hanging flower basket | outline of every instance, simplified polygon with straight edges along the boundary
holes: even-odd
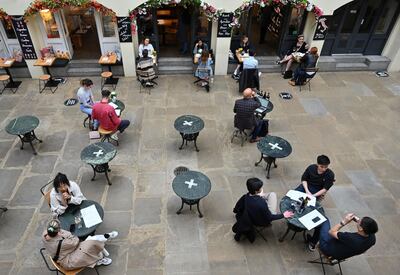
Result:
[[[159,8],[163,6],[163,5],[176,6],[178,5],[187,8],[193,7],[194,8],[199,8],[201,13],[205,15],[209,21],[216,21],[220,15],[223,11],[222,9],[218,9],[200,0],[150,0],[136,8],[136,9],[129,11],[129,14],[131,22],[131,26],[132,34],[136,34],[137,28],[136,24],[136,20],[138,16],[145,15],[151,12],[151,9],[155,8]]]
[[[309,12],[313,12],[316,18],[316,19],[323,15],[322,10],[315,5],[309,1],[305,0],[246,0],[241,6],[234,11],[233,21],[231,25],[235,27],[240,27],[240,18],[243,12],[249,11],[253,5],[258,5],[263,8],[263,7],[270,6],[274,7],[275,11],[279,13],[282,7],[288,5],[292,7],[295,7],[306,10]]]
[[[112,16],[114,21],[116,18],[116,14],[112,10],[105,7],[101,4],[93,0],[36,0],[31,2],[28,8],[25,10],[24,15],[25,19],[31,16],[40,12],[40,10],[49,9],[52,13],[56,12],[61,9],[68,7],[94,8],[98,12],[105,16]]]

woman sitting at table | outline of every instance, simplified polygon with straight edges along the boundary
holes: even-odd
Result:
[[[307,52],[309,47],[307,43],[304,40],[304,35],[298,35],[297,40],[297,41],[287,52],[285,56],[282,60],[276,61],[276,64],[281,64],[286,63],[286,66],[284,74],[284,78],[288,78],[292,76],[288,77],[288,73],[287,73],[290,69],[293,62],[294,61],[298,60]]]
[[[300,64],[295,71],[293,77],[288,83],[294,86],[297,85],[303,85],[307,78],[311,78],[315,76],[315,71],[310,71],[311,68],[315,68],[319,57],[317,47],[312,47],[309,52],[304,55],[301,59],[301,63]]]
[[[88,236],[85,241],[80,242],[79,238],[71,234],[71,232],[61,229],[59,220],[51,220],[48,225],[42,236],[42,241],[45,248],[54,261],[58,263],[62,267],[67,270],[72,270],[84,267],[93,267],[97,265],[109,265],[112,263],[112,259],[108,258],[109,254],[107,250],[104,247],[107,240],[112,239],[118,236],[118,232],[114,231],[101,235]]]
[[[209,56],[209,52],[207,51],[203,51],[200,58],[199,63],[199,64],[196,70],[195,75],[199,80],[204,80],[204,82],[202,82],[202,87],[203,85],[208,92],[209,90],[209,81],[212,75],[213,75],[213,71],[211,66],[212,62],[212,60]]]
[[[208,51],[208,45],[200,39],[198,39],[194,47],[193,51],[193,55],[197,54],[201,54],[203,53],[201,52]]]
[[[154,49],[151,43],[150,44],[150,40],[147,36],[143,41],[143,43],[139,45],[138,52],[139,50],[139,57],[143,57],[143,50],[146,49],[148,50],[148,56],[153,56]]]
[[[70,204],[80,205],[83,200],[86,200],[79,187],[78,184],[72,181],[69,181],[66,175],[59,172],[53,180],[53,188],[50,193],[50,202],[51,210],[54,216],[62,215]]]
[[[244,35],[243,36],[238,49],[236,49],[236,52],[242,54],[248,54],[251,49],[253,49],[252,45],[250,44],[248,36]],[[237,79],[239,78],[239,74],[243,69],[243,63],[241,63],[238,59],[236,54],[235,53],[235,58],[238,63],[238,64],[232,76],[233,78]]]
[[[94,104],[94,99],[92,91],[93,84],[92,80],[88,79],[82,79],[80,85],[81,83],[81,87],[78,89],[77,96],[80,103],[80,110],[84,113],[90,116],[91,116],[92,112],[92,108]],[[97,121],[93,121],[93,128],[96,129],[98,128],[98,123]]]

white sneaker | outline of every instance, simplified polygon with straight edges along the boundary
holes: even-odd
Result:
[[[107,266],[111,264],[112,263],[112,259],[105,257],[97,261],[96,265],[99,266],[99,265],[103,265]]]
[[[113,239],[117,237],[118,236],[118,232],[117,231],[113,231],[108,233],[106,234],[108,234],[110,239]]]
[[[114,141],[118,141],[118,137],[117,133],[115,133],[111,135],[111,139],[116,140]]]

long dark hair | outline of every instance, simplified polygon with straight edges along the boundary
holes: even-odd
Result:
[[[70,186],[70,185],[69,181],[66,175],[61,173],[58,173],[54,179],[53,181],[53,185],[57,193],[58,191],[58,189],[62,183],[66,184],[66,185]]]

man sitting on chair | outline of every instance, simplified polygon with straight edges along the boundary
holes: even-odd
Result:
[[[263,182],[257,178],[251,178],[247,180],[246,185],[249,192],[241,197],[236,204],[233,211],[236,215],[237,223],[233,229],[236,234],[234,238],[238,242],[240,239],[242,234],[246,234],[250,241],[254,240],[254,234],[248,234],[248,230],[246,230],[242,219],[248,219],[251,229],[251,225],[258,226],[266,226],[270,225],[272,221],[284,218],[288,218],[293,216],[293,212],[286,211],[282,214],[277,214],[277,196],[275,192],[263,193]]]
[[[117,129],[121,134],[130,124],[130,120],[121,120],[117,115],[114,108],[108,104],[109,97],[111,93],[109,90],[102,90],[102,100],[93,106],[92,114],[92,118],[98,120],[101,128],[107,131],[117,132]],[[116,133],[114,133],[111,138],[118,141],[118,137]]]
[[[307,235],[310,250],[313,251],[318,241],[319,241],[319,250],[326,256],[338,260],[342,260],[357,255],[362,254],[375,244],[376,240],[375,235],[378,231],[378,226],[375,220],[369,217],[358,218],[352,213],[346,215],[342,221],[331,228],[329,220],[327,220],[320,226],[315,229],[313,236]],[[357,228],[357,232],[339,232],[341,228],[353,221],[356,223]]]
[[[255,95],[257,94],[250,88],[248,88],[243,91],[243,98],[236,100],[235,105],[233,110],[235,114],[234,120],[234,124],[236,128],[243,129],[252,129],[254,128],[250,142],[256,142],[260,139],[259,135],[262,128],[262,120],[257,120],[256,116],[254,115],[254,111],[261,106],[259,99]]]
[[[142,53],[142,57],[139,60],[137,66],[137,72],[138,78],[141,83],[144,87],[151,87],[155,85],[153,84],[158,84],[153,80],[157,78],[153,66],[153,58],[148,56],[148,50],[144,49]]]
[[[335,180],[335,176],[332,170],[328,168],[330,161],[328,157],[324,155],[317,156],[317,164],[313,164],[307,167],[301,178],[302,183],[295,189],[298,191],[303,192],[318,198],[322,199],[328,190],[332,187]]]

